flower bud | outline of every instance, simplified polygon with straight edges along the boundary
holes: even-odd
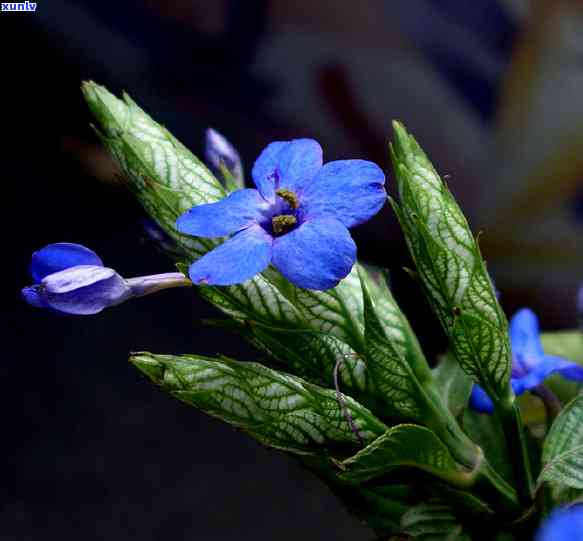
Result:
[[[117,305],[132,296],[131,289],[123,278],[117,274],[114,270],[104,267],[85,265],[78,265],[49,275],[43,278],[40,283],[23,289],[22,293],[25,300],[32,306],[50,308],[60,312],[77,315],[86,315],[95,314],[110,306]]]
[[[214,129],[210,128],[206,130],[205,139],[205,159],[207,164],[219,179],[222,180],[228,189],[233,190],[239,189],[244,187],[243,171],[240,157],[238,153],[231,143],[222,135]]]
[[[30,270],[35,284],[22,289],[23,299],[32,306],[75,315],[87,315],[99,313],[105,308],[119,304],[130,298],[147,295],[167,288],[190,286],[191,282],[182,273],[169,273],[125,279],[112,269],[104,267],[98,256],[91,250],[80,245],[68,243],[58,243],[49,245],[33,254]]]

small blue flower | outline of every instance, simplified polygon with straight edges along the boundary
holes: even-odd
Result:
[[[95,314],[110,306],[116,305],[130,298],[146,295],[165,288],[191,285],[189,281],[180,273],[172,273],[134,278],[126,280],[111,269],[104,267],[100,258],[91,250],[81,245],[69,243],[55,243],[47,246],[33,254],[30,270],[35,285],[23,288],[22,296],[29,305],[75,315],[86,315]]]
[[[515,394],[519,395],[538,386],[548,377],[554,373],[558,373],[568,380],[583,381],[583,367],[575,363],[559,357],[545,354],[541,342],[538,318],[532,310],[525,308],[518,311],[512,318],[510,322],[510,338],[513,356],[512,363],[511,385]],[[470,400],[471,407],[478,411],[486,413],[492,413],[494,409],[493,403],[481,386],[474,385]]]
[[[535,541],[583,541],[583,506],[579,505],[574,505],[573,507],[554,510],[547,519],[543,522],[542,526],[538,531],[535,537]]]
[[[195,207],[177,219],[177,229],[182,233],[204,237],[216,237],[232,235],[230,239],[201,258],[190,266],[189,273],[191,280],[196,284],[229,285],[242,282],[262,271],[271,263],[291,282],[302,288],[321,290],[332,288],[349,273],[356,259],[356,247],[347,229],[368,220],[380,210],[386,199],[384,174],[376,164],[362,160],[333,161],[323,165],[321,147],[316,141],[309,139],[299,139],[286,142],[274,142],[266,147],[255,163],[252,174],[257,189],[242,189],[234,192],[219,202]]]

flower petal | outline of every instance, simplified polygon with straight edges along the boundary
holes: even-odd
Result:
[[[481,386],[477,384],[474,384],[470,397],[469,404],[471,408],[481,413],[486,413],[490,414],[494,412],[494,407],[493,402]]]
[[[514,361],[523,371],[530,371],[542,360],[544,353],[539,333],[539,325],[537,316],[532,310],[525,308],[515,313],[511,319],[509,331]]]
[[[323,154],[322,149],[318,142],[312,139],[297,139],[287,142],[274,142],[267,146],[255,163],[252,173],[255,184],[265,199],[274,202],[276,189],[283,188],[296,192],[301,190],[305,185],[309,184],[316,173],[322,166],[323,160]]]
[[[103,267],[82,265],[73,267],[51,274],[43,279],[39,288],[39,293],[43,302],[50,307],[61,312],[78,315],[86,315],[98,313],[105,308],[122,302],[131,296],[131,291],[124,279],[111,269]]]
[[[335,217],[347,227],[351,227],[362,223],[368,220],[380,210],[386,201],[386,192],[384,186],[385,176],[382,170],[374,163],[363,160],[343,160],[326,163],[317,173],[310,184],[305,186],[301,194],[301,204],[307,218]]]
[[[255,163],[252,170],[252,176],[255,184],[260,193],[266,200],[273,201],[275,198],[275,173],[278,169],[279,165],[279,155],[281,151],[289,145],[288,141],[270,143],[261,153]]]
[[[341,279],[348,275],[356,260],[356,246],[347,229],[340,221],[334,219],[327,218],[316,220],[306,221],[296,229],[274,240],[273,253],[273,263],[283,276],[299,287],[308,289],[325,290],[336,286]]]
[[[575,363],[559,357],[551,356],[544,356],[541,361],[524,376],[519,378],[513,378],[513,388],[516,395],[520,395],[526,391],[530,390],[543,383],[545,379],[554,373],[559,373],[567,379],[578,381],[583,381],[583,367]]]
[[[556,508],[543,523],[541,528],[538,531],[535,537],[535,541],[583,541],[583,506],[579,504],[566,508]]]
[[[103,266],[101,259],[91,250],[81,245],[72,243],[54,243],[46,246],[40,250],[33,253],[30,268],[30,272],[35,283],[39,283],[42,279],[51,274],[75,266],[82,265]]]
[[[243,282],[265,269],[271,261],[273,239],[259,225],[254,225],[240,232],[216,248],[206,254],[190,266],[189,275],[193,283],[204,285],[230,285]]]
[[[268,204],[256,189],[242,189],[234,192],[223,199],[215,203],[200,205],[192,208],[177,219],[176,226],[179,232],[195,236],[208,237],[216,237],[225,236],[243,229],[263,219],[263,213],[268,209]]]

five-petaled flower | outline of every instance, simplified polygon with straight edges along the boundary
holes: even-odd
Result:
[[[575,363],[559,357],[545,354],[541,343],[538,319],[536,315],[532,310],[525,308],[518,311],[512,318],[510,322],[510,338],[513,356],[512,362],[511,385],[515,394],[520,395],[535,388],[543,382],[546,378],[554,373],[558,373],[564,378],[576,381],[583,381],[583,367]],[[492,413],[494,409],[492,401],[480,385],[474,385],[469,403],[475,410],[486,413]]]
[[[271,263],[291,282],[302,288],[324,290],[333,287],[351,271],[356,259],[356,247],[348,229],[368,220],[380,210],[386,199],[384,172],[375,164],[362,160],[333,161],[323,165],[322,149],[316,141],[309,139],[299,139],[286,142],[274,142],[267,146],[254,164],[252,175],[257,189],[243,189],[235,191],[219,202],[194,207],[177,220],[177,229],[182,233],[203,237],[232,236],[221,245],[205,255],[190,266],[189,275],[194,284],[230,285],[242,282],[262,271]]]
[[[104,267],[100,258],[91,250],[81,245],[70,243],[57,243],[48,245],[33,254],[30,270],[35,285],[23,288],[22,295],[26,302],[33,306],[76,315],[86,315],[95,314],[110,306],[116,305],[130,298],[146,295],[166,288],[192,285],[181,273],[172,273],[124,279],[112,269]]]
[[[554,510],[544,522],[535,537],[535,541],[583,541],[583,505],[578,504],[568,508],[561,508]]]

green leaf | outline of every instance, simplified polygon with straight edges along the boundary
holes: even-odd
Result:
[[[375,286],[375,299],[374,304],[368,289],[371,285],[365,274],[361,271],[364,306],[366,352],[366,364],[374,388],[378,390],[378,399],[385,402],[388,411],[428,426],[445,443],[459,463],[472,470],[482,458],[481,451],[463,433],[444,402],[415,335],[408,322],[396,303],[387,287]]]
[[[539,486],[544,482],[554,481],[570,487],[583,489],[583,395],[579,395],[566,406],[555,420],[544,442],[542,458],[542,468],[537,482]]]
[[[414,138],[408,134],[402,124],[394,123],[395,140],[391,147],[394,168],[400,196],[400,205],[391,201],[403,230],[425,292],[434,311],[449,337],[453,353],[465,372],[484,387],[488,394],[497,400],[509,400],[511,395],[509,383],[511,360],[507,320],[499,305],[477,243],[462,212],[451,194]]]
[[[175,221],[180,215],[194,206],[219,200],[226,195],[224,188],[206,167],[183,145],[162,126],[155,122],[126,95],[120,100],[103,87],[91,82],[84,82],[82,88],[85,99],[100,125],[99,137],[118,163],[129,186],[145,209],[176,242],[192,260],[199,257],[220,243],[221,239],[207,239],[182,235],[175,230]]]
[[[466,408],[463,414],[463,420],[462,425],[468,436],[480,446],[492,467],[496,471],[508,482],[512,482],[513,478],[513,472],[503,431],[498,419],[495,416],[479,413],[470,408]]]
[[[334,336],[309,330],[292,330],[268,327],[260,325],[249,325],[248,330],[255,345],[275,360],[285,364],[293,373],[311,382],[327,387],[334,387],[334,372],[336,365],[340,362],[338,372],[340,388],[344,392],[358,398],[362,395],[372,393],[370,381],[364,360],[349,346]]]
[[[230,320],[206,320],[208,324],[241,334],[259,350],[266,354],[275,365],[313,383],[330,388],[334,388],[334,372],[338,362],[338,381],[340,390],[367,405],[375,391],[371,387],[364,360],[346,344],[334,336],[308,330],[291,330],[271,327],[253,322],[242,322]]]
[[[358,265],[355,265],[351,273],[334,288],[324,291],[307,290],[296,288],[294,303],[309,326],[313,330],[333,335],[350,345],[357,353],[364,353],[363,320],[363,311],[362,296],[358,272]]]
[[[464,372],[451,354],[445,354],[440,357],[439,364],[432,370],[436,386],[440,395],[445,401],[450,411],[455,417],[459,416],[466,407],[470,396],[473,384],[471,378]]]
[[[361,283],[364,308],[366,355],[366,364],[375,385],[389,407],[399,414],[408,418],[421,420],[425,418],[428,407],[427,387],[432,385],[432,375],[415,336],[407,320],[397,305],[388,288],[384,288],[381,294],[376,295],[376,306],[372,300],[363,276]]]
[[[435,491],[436,495],[447,502],[458,510],[458,514],[463,513],[463,516],[468,516],[482,519],[492,517],[495,513],[491,506],[474,494],[469,492],[455,489],[443,483],[435,486]]]
[[[298,311],[288,299],[280,292],[278,288],[261,275],[257,275],[252,279],[237,285],[222,287],[203,286],[199,288],[200,294],[231,317],[241,321],[255,321],[269,326],[291,328],[306,328],[306,324]]]
[[[427,501],[412,508],[402,517],[401,524],[403,533],[408,535],[417,541],[469,541],[469,537],[463,533],[463,528],[452,507],[441,500],[436,499]]]
[[[190,405],[240,428],[266,445],[298,454],[343,454],[358,446],[361,440],[368,444],[386,431],[386,426],[372,415],[368,410],[349,397],[341,395],[340,400],[335,392],[308,383],[296,377],[275,371],[258,364],[238,362],[224,358],[212,359],[200,356],[178,356],[137,353],[131,356],[130,361],[141,371],[175,397]]]
[[[400,521],[402,516],[416,500],[417,493],[414,486],[410,484],[396,484],[366,487],[347,481],[338,476],[337,467],[328,459],[324,457],[311,455],[303,455],[298,457],[302,465],[311,471],[329,486],[333,493],[342,501],[349,511],[365,522],[380,536],[397,535],[400,531]]]
[[[367,524],[372,528],[380,535],[385,535],[398,534],[400,531],[400,522],[403,515],[410,507],[409,501],[412,495],[412,488],[407,485],[394,485],[385,487],[373,487],[369,489],[363,489],[355,490],[356,496],[353,501],[358,498],[358,505],[353,505],[349,508],[366,520]]]
[[[423,470],[451,483],[462,486],[472,481],[472,472],[459,468],[448,449],[434,433],[426,427],[410,424],[402,424],[391,428],[383,435],[353,456],[345,460],[343,464],[347,471],[342,474],[343,478],[356,482],[366,481],[383,476],[395,468],[404,466],[418,468]]]

